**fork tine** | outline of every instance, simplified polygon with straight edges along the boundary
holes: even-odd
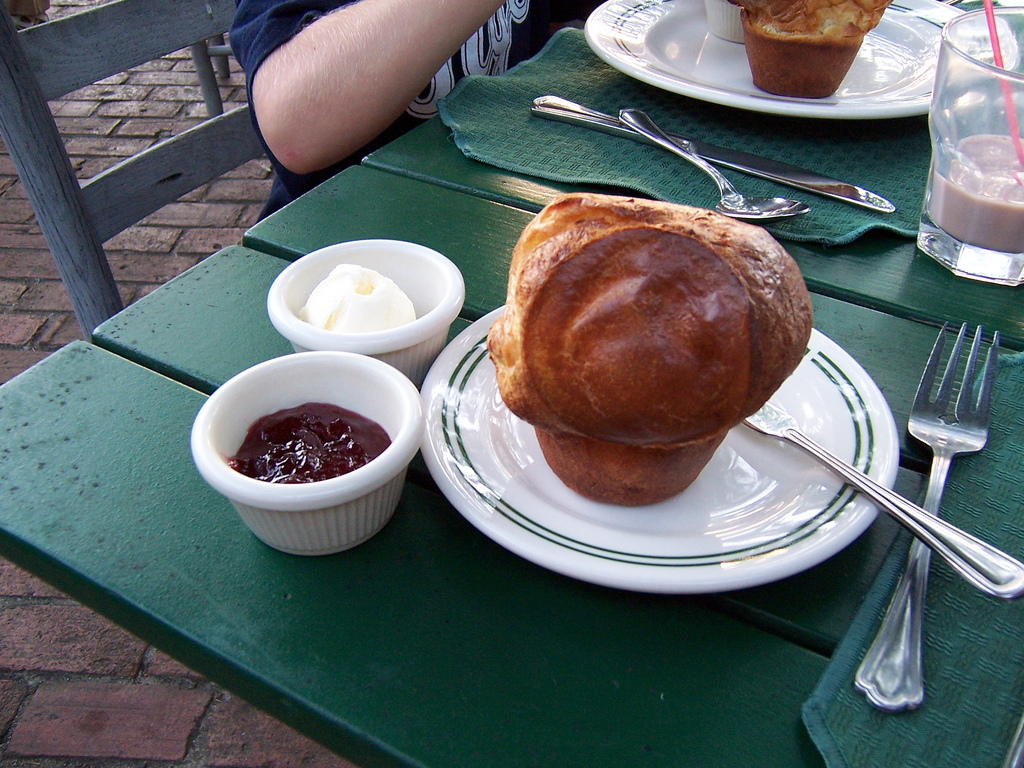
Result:
[[[947,363],[934,403],[935,409],[940,413],[944,412],[948,406],[955,380],[955,376],[967,329],[967,324],[963,323],[961,327]]]
[[[967,327],[966,323],[962,325],[946,366],[934,400],[931,399],[931,392],[944,349],[946,333],[949,323],[943,325],[937,337],[917,391],[911,411],[936,413],[942,415],[948,406],[955,378],[955,374]]]
[[[945,339],[948,323],[944,323],[938,334],[920,381],[912,408],[915,411],[929,407],[931,393],[945,344]]]
[[[992,337],[992,343],[985,357],[985,366],[982,372],[981,386],[976,390],[974,384],[974,366],[977,355],[974,347],[978,346],[982,334],[979,327],[968,363],[970,377],[966,375],[959,396],[956,400],[956,418],[957,422],[972,421],[979,425],[987,421],[992,402],[992,390],[995,385],[995,374],[998,367],[999,339],[998,330]]]
[[[975,378],[977,371],[977,360],[983,334],[983,327],[979,325],[977,329],[972,343],[955,408],[956,421],[962,421],[977,411],[975,404],[977,400],[975,390]]]
[[[996,331],[986,357],[981,387],[978,396],[976,409],[972,412],[976,419],[984,421],[988,420],[992,400],[995,380],[998,367],[998,349],[1001,335]],[[959,416],[959,405],[958,407],[958,418]]]

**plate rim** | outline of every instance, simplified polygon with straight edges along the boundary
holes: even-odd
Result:
[[[488,538],[511,552],[546,569],[590,583],[641,592],[673,594],[704,594],[756,586],[786,578],[821,563],[847,547],[868,528],[878,514],[874,506],[842,485],[832,501],[814,514],[815,528],[780,547],[758,544],[759,553],[731,559],[706,555],[712,563],[684,564],[684,568],[665,569],[666,563],[643,563],[619,561],[610,566],[601,557],[576,549],[567,558],[565,545],[554,544],[530,531],[526,536],[503,525],[486,525],[493,514],[509,517],[498,509],[501,499],[490,487],[476,488],[472,479],[462,470],[458,481],[450,477],[444,460],[459,462],[448,442],[437,415],[438,397],[448,399],[458,376],[467,381],[473,373],[462,375],[462,363],[486,339],[486,331],[503,310],[501,306],[465,328],[440,354],[426,378],[422,390],[425,418],[422,452],[429,471],[442,493],[463,517]],[[887,452],[878,455],[876,479],[891,488],[895,481],[899,457],[899,441],[893,414],[881,390],[860,364],[838,344],[815,329],[816,346],[830,347],[845,358],[843,372],[851,369],[860,382],[849,382],[861,400],[865,395],[874,402],[871,409],[865,404],[871,428],[877,426],[881,433],[876,439]],[[772,567],[780,561],[769,559],[780,552],[785,555],[781,571]],[[826,520],[818,519],[835,503],[838,509]],[[833,533],[837,521],[841,522],[841,536]],[[489,496],[490,508],[486,509],[481,499]],[[805,524],[786,534],[788,539]],[[794,553],[788,550],[806,540]],[[637,555],[654,561],[657,556]],[[465,491],[466,485],[474,488],[473,494]],[[815,543],[827,533],[822,545]],[[598,545],[586,544],[592,549],[601,549]]]
[[[608,65],[635,79],[663,90],[710,103],[766,114],[824,119],[858,120],[903,118],[928,114],[931,100],[931,90],[913,99],[901,99],[874,106],[865,101],[845,105],[841,102],[781,97],[768,94],[740,93],[718,89],[713,86],[675,78],[669,74],[631,66],[624,56],[617,55],[613,49],[603,44],[603,35],[598,34],[598,27],[605,27],[598,18],[608,6],[617,3],[654,6],[673,6],[684,3],[703,6],[701,0],[604,0],[588,17],[584,25],[585,38],[592,51]],[[944,12],[964,12],[935,0],[897,0],[889,8],[907,12],[907,5],[938,9]],[[940,26],[937,22],[925,20],[936,27],[936,55],[937,59]],[[868,34],[878,34],[877,28]]]

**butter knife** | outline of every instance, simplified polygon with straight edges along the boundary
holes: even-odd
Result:
[[[670,133],[673,140],[689,143],[693,151],[710,161],[731,169],[883,213],[893,213],[897,208],[886,199],[864,188],[820,175],[790,164],[708,144],[697,140]],[[648,139],[624,124],[616,117],[586,107],[554,95],[546,95],[535,98],[530,111],[539,117],[579,125],[644,143],[651,143]]]

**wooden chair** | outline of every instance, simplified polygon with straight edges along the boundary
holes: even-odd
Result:
[[[155,145],[79,185],[47,102],[82,87],[170,53],[212,39],[228,30],[234,11],[234,0],[118,0],[18,32],[5,8],[0,10],[0,134],[11,156],[69,296],[82,332],[88,339],[95,327],[123,307],[102,243],[182,195],[263,153],[251,124],[247,106],[217,116]]]

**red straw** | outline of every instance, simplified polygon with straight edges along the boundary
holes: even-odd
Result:
[[[1014,145],[1019,163],[1024,167],[1024,147],[1022,147],[1014,104],[1009,83],[1004,79],[1000,79],[1000,83],[1006,104],[1011,139]],[[995,66],[1005,69],[1001,52],[1001,47],[999,42],[993,4],[992,0],[983,0],[990,39],[992,45]],[[1019,184],[1023,184],[1020,173],[1016,171],[1015,176]]]

